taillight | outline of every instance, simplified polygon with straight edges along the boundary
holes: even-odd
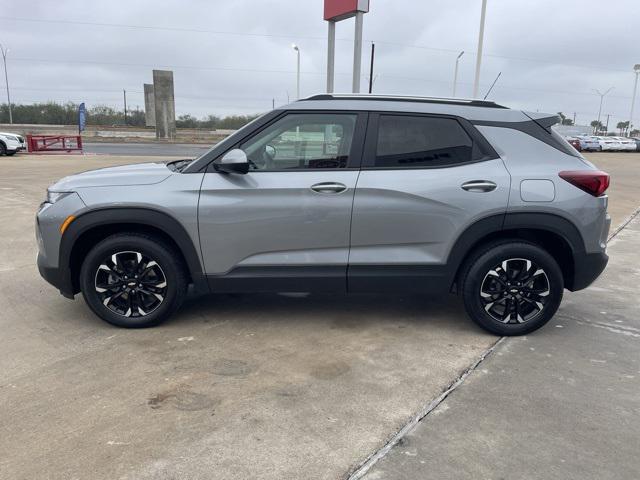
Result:
[[[586,192],[596,197],[600,196],[608,189],[610,182],[610,176],[606,172],[585,170],[586,171],[563,171],[559,172],[559,176],[566,181]]]

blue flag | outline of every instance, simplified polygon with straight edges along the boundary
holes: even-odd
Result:
[[[78,124],[79,132],[81,132],[85,130],[86,120],[86,109],[85,104],[84,102],[79,105],[78,112]]]

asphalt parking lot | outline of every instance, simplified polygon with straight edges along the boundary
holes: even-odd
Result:
[[[363,474],[369,478],[625,478],[640,471],[640,463],[631,450],[640,430],[640,367],[638,363],[640,271],[638,267],[639,217],[627,225],[612,242],[610,267],[592,288],[566,296],[558,315],[547,327],[529,336],[498,342],[467,319],[457,297],[435,301],[417,297],[345,296],[218,295],[188,301],[179,314],[160,328],[133,331],[115,328],[95,318],[80,298],[69,302],[40,278],[35,265],[34,215],[48,185],[63,175],[103,166],[154,160],[150,157],[75,156],[38,157],[19,155],[0,158],[0,435],[0,478],[34,478],[151,479],[194,478],[333,479],[346,477],[392,440],[398,431],[436,405],[432,401],[464,374],[466,380],[379,462]],[[612,174],[609,209],[615,226],[623,224],[640,205],[640,154],[588,154],[598,166]],[[568,446],[561,429],[575,430]]]

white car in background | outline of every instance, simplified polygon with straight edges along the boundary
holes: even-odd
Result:
[[[580,143],[582,151],[600,151],[601,147],[597,137],[584,135],[581,135],[576,137]]]
[[[19,151],[25,149],[25,144],[24,139],[22,136],[15,134],[3,132],[0,132],[0,155],[5,155],[9,156],[13,155]]]
[[[622,137],[612,137],[614,138],[620,142],[620,150],[623,151],[636,151],[636,143],[633,139]]]
[[[620,151],[622,148],[621,142],[614,137],[604,136],[597,137],[601,147],[602,147],[602,151]]]

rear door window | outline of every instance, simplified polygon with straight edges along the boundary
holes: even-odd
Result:
[[[379,118],[376,150],[373,168],[421,168],[448,166],[473,161],[473,142],[471,138],[456,119],[421,116],[399,115],[389,115],[381,114]]]

